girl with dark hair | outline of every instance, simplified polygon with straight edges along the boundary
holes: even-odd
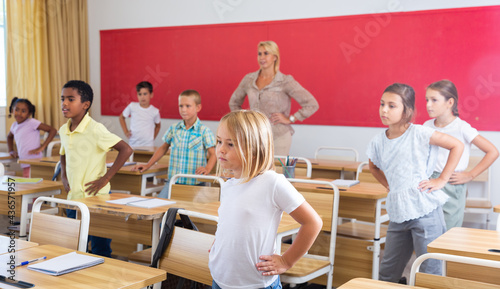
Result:
[[[27,159],[36,158],[41,158],[43,150],[47,147],[57,133],[56,129],[49,125],[42,123],[34,118],[35,114],[35,106],[27,99],[22,99],[14,97],[9,108],[9,118],[14,114],[15,121],[12,125],[9,133],[7,139],[8,148],[11,156],[15,158]],[[23,171],[23,177],[30,177],[30,166],[26,164],[21,164]],[[41,146],[40,144],[40,130],[50,133]],[[14,150],[14,139],[17,147],[17,151]]]

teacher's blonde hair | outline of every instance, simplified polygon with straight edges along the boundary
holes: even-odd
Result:
[[[268,170],[274,170],[274,148],[272,131],[270,123],[267,117],[260,112],[248,110],[239,110],[228,113],[221,118],[220,125],[225,125],[229,133],[236,151],[242,163],[242,171],[241,178],[243,183],[250,181],[251,179]],[[222,169],[219,162],[217,168],[217,176],[222,176]]]
[[[274,71],[275,75],[279,70],[280,62],[280,54],[278,46],[274,41],[263,41],[258,44],[258,48],[262,47],[267,51],[268,51],[275,56],[276,56],[276,60],[274,64]]]

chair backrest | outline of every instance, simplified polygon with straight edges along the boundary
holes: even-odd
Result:
[[[212,285],[212,278],[208,267],[209,251],[215,239],[214,235],[200,232],[179,227],[175,227],[170,243],[160,259],[158,268],[162,269],[172,274],[191,280],[208,285]],[[192,217],[205,219],[217,222],[219,217],[185,210],[180,209],[178,213]],[[166,213],[161,224],[164,225]]]
[[[366,166],[370,163],[366,162],[361,162],[363,163],[360,163],[357,169],[356,178],[356,180],[358,180],[361,182],[367,182],[374,183],[378,183],[378,180],[374,177],[370,171],[366,171],[365,166]]]
[[[52,156],[52,151],[53,153],[54,146],[58,145],[60,146],[61,141],[59,140],[55,140],[57,141],[51,141],[48,145],[46,149],[46,157],[48,157]]]
[[[500,285],[483,282],[473,281],[465,279],[453,277],[428,274],[418,272],[421,264],[428,259],[434,259],[460,263],[481,266],[496,268],[500,269],[500,261],[496,261],[462,256],[438,253],[428,253],[420,256],[415,260],[411,268],[409,286],[419,286],[427,288],[438,289],[470,288],[495,288],[499,289]],[[466,272],[472,274],[474,272]],[[469,274],[464,274],[465,276]]]
[[[307,178],[311,178],[312,174],[312,164],[310,160],[304,157],[288,156],[289,160],[290,159],[297,159],[298,161],[302,161],[306,163],[306,167],[305,174],[304,173],[304,169],[302,168],[295,168],[295,176],[304,176]],[[286,160],[287,156],[285,156],[276,155],[275,154],[274,159],[280,161],[280,166],[276,166],[276,171],[279,173],[283,173],[283,168],[281,165],[282,163],[285,164],[284,160]]]
[[[337,226],[338,222],[339,202],[339,188],[332,183],[333,182],[299,179],[287,179],[292,183],[300,183],[313,184],[317,186],[327,187],[331,187],[333,191],[333,194],[328,194],[333,200],[331,208],[325,208],[325,202],[316,203],[312,200],[307,201],[319,214],[324,219],[326,214],[330,215],[329,218],[331,218],[331,223],[329,228],[330,234],[329,253],[327,259],[330,264],[329,268],[329,272],[327,275],[327,288],[332,288],[334,264],[335,252],[336,246]],[[286,275],[286,271],[284,276],[282,274],[282,281],[289,283],[294,283],[292,278]],[[305,257],[309,256],[315,259],[320,259],[325,258],[321,256],[306,254]],[[318,270],[325,270],[322,268],[318,268]],[[325,220],[322,221],[325,223]]]
[[[335,147],[321,146],[316,149],[315,154],[315,159],[328,159],[339,160],[354,161],[358,161],[359,157],[359,154],[356,149],[348,147]],[[320,152],[323,151],[323,154]],[[324,152],[329,152],[327,153]]]
[[[169,183],[169,191],[168,198],[171,198],[181,200],[193,201],[203,203],[218,201],[220,200],[220,187],[195,186],[185,185],[176,185],[176,181],[180,178],[192,178],[204,180],[212,180],[216,181],[220,184],[223,183],[223,179],[219,177],[215,176],[206,175],[186,174],[176,174],[170,178]]]
[[[51,244],[84,252],[86,252],[87,248],[88,233],[89,229],[90,214],[86,205],[82,203],[68,200],[46,197],[38,197],[33,205],[30,226],[29,241],[35,242],[41,245],[46,244]],[[59,203],[76,207],[79,209],[82,218],[78,220],[54,215],[45,214],[41,212],[41,207],[44,202]]]
[[[220,201],[220,187],[196,186],[190,185],[186,185],[176,184],[171,186],[170,194],[170,198],[178,200],[187,201],[192,201],[198,203],[204,203],[215,202]]]

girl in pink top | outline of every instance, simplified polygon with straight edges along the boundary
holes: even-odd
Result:
[[[20,99],[15,96],[11,103],[9,111],[10,111],[9,118],[14,114],[15,121],[12,125],[7,138],[8,148],[11,156],[15,158],[19,157],[21,159],[42,158],[42,152],[52,140],[58,131],[53,127],[33,118],[35,114],[35,106],[27,99]],[[23,171],[23,177],[30,177],[30,166],[26,164],[21,164]],[[41,146],[40,146],[40,130],[50,133]],[[14,150],[14,139],[17,147],[17,151]]]

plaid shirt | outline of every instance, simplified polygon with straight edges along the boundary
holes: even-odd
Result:
[[[169,179],[176,174],[195,174],[196,169],[199,167],[206,166],[207,162],[207,149],[215,146],[215,138],[210,129],[201,123],[199,119],[197,119],[193,126],[187,129],[183,121],[173,125],[169,128],[163,137],[163,141],[170,145],[171,150],[168,174]],[[194,178],[179,178],[177,183],[191,185],[199,184]]]

